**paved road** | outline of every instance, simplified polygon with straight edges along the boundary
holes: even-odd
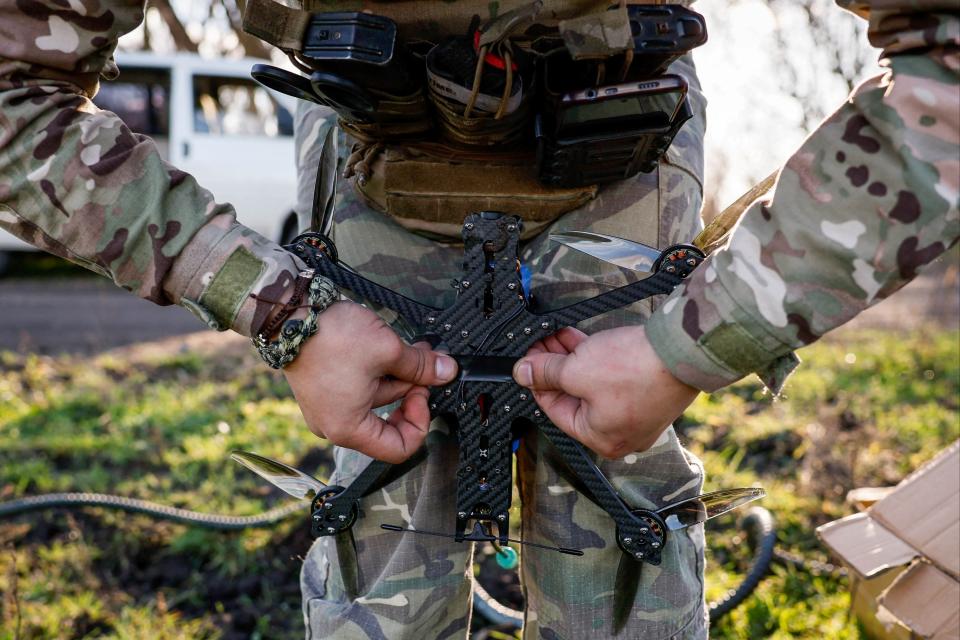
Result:
[[[206,330],[205,326],[180,307],[158,307],[133,296],[104,280],[92,276],[58,279],[42,278],[0,279],[0,350],[43,353],[66,352],[88,354],[114,347]],[[960,321],[960,259],[954,249],[929,271],[892,297],[863,314],[848,325],[847,330],[862,328],[911,329],[932,320],[946,326],[959,327]]]
[[[30,278],[26,279],[0,279],[0,350],[43,353],[69,352],[74,353],[94,353],[113,347],[203,330],[206,326],[180,307],[159,307],[125,292],[108,281],[94,277],[63,279]]]

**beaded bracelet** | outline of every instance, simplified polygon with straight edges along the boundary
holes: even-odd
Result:
[[[339,298],[339,293],[335,285],[322,275],[314,274],[310,284],[306,306],[308,310],[307,316],[304,320],[290,319],[283,321],[277,340],[269,341],[268,336],[261,332],[253,338],[253,343],[263,360],[272,368],[279,369],[284,367],[296,358],[303,343],[317,332],[317,319],[319,314]]]

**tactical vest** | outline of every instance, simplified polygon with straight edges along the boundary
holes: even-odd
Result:
[[[374,117],[364,118],[367,101],[354,99],[353,85],[332,74],[321,78],[322,87],[338,94],[344,104],[339,123],[353,144],[343,174],[371,206],[394,217],[402,225],[414,231],[454,238],[458,237],[463,218],[478,210],[522,211],[525,222],[524,237],[529,237],[558,217],[591,201],[599,187],[588,179],[544,178],[543,145],[533,141],[535,94],[550,83],[542,77],[546,59],[565,45],[564,55],[579,60],[619,59],[608,71],[601,63],[599,80],[625,71],[635,57],[625,17],[628,5],[642,4],[612,0],[451,0],[303,0],[296,8],[271,0],[247,0],[243,29],[283,50],[298,68],[307,73],[318,69],[310,64],[307,42],[316,35],[315,12],[362,12],[387,18],[396,24],[396,41],[402,41],[416,64],[427,66],[422,88],[401,95],[389,88],[391,77],[382,78],[383,86],[362,88],[368,102],[376,105]],[[485,63],[477,62],[477,76],[467,87],[446,80],[430,57],[444,55],[443,43],[472,34],[474,49],[503,72],[493,96],[482,91]],[[441,63],[456,68],[459,54],[454,45]],[[567,151],[550,148],[549,152],[562,159]],[[675,0],[671,4],[688,6],[693,0]],[[537,69],[526,74],[523,60]]]

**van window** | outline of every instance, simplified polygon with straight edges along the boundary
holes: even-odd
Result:
[[[133,132],[155,137],[169,137],[169,111],[170,77],[169,71],[165,69],[135,68],[123,67],[118,80],[102,82],[99,91],[93,101],[99,108],[115,112]]]
[[[293,118],[289,111],[273,98],[267,90],[252,80],[194,75],[194,130],[199,133],[228,136],[291,136],[293,132]]]

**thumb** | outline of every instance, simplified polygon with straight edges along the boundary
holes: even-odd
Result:
[[[401,380],[420,386],[435,386],[444,384],[453,380],[457,372],[457,363],[452,357],[428,349],[418,348],[402,344],[400,353],[386,365],[385,372]]]
[[[513,370],[513,375],[516,381],[522,386],[541,391],[566,391],[563,387],[562,381],[565,367],[569,356],[545,352],[527,355],[516,363]]]

